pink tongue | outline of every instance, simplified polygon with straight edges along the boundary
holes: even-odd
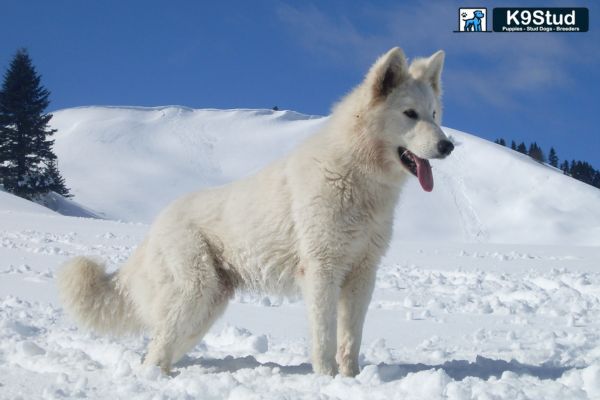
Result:
[[[417,175],[419,182],[424,190],[427,192],[431,192],[433,189],[433,178],[432,174],[431,167],[428,160],[419,158],[413,154],[413,158],[416,164],[417,168]]]

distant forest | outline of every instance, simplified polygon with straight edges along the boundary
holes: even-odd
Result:
[[[592,165],[585,161],[575,160],[565,160],[560,163],[555,149],[551,147],[547,157],[541,148],[534,142],[528,146],[522,141],[519,145],[513,140],[509,147],[514,150],[529,156],[542,163],[547,163],[552,166],[561,169],[563,173],[585,183],[600,189],[600,171],[592,167]],[[507,146],[506,141],[501,138],[494,141],[500,145]]]

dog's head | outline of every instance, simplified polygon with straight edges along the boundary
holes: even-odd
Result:
[[[384,157],[385,173],[392,179],[397,179],[407,172],[417,177],[423,189],[430,192],[433,188],[433,179],[429,159],[445,157],[451,153],[454,147],[440,128],[441,118],[441,75],[444,59],[444,51],[438,51],[428,58],[415,59],[409,67],[401,48],[393,48],[377,60],[368,73],[363,86],[370,98],[369,104],[370,124],[369,134],[376,136],[375,141],[382,150],[380,157]]]
[[[479,18],[480,19],[484,17],[484,13],[480,10],[475,10],[473,14],[475,18]]]

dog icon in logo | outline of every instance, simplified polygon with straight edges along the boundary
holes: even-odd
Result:
[[[474,10],[473,13],[473,18],[470,19],[463,19],[464,23],[464,31],[478,31],[478,32],[482,31],[482,20],[485,16],[484,12],[480,10]],[[465,11],[460,15],[464,18],[466,18],[468,15]]]

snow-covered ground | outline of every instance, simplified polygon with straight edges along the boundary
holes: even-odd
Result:
[[[142,239],[155,212],[179,193],[245,176],[282,154],[325,121],[289,112],[234,110],[83,108],[57,112],[54,123],[61,130],[57,137],[60,165],[78,203],[107,217],[132,222],[66,217],[0,191],[0,399],[126,398],[131,399],[389,399],[571,399],[600,398],[600,203],[600,192],[511,151],[460,132],[446,130],[461,144],[448,160],[434,164],[434,193],[422,193],[411,183],[397,212],[407,225],[398,225],[391,248],[379,270],[376,290],[368,314],[361,353],[362,372],[355,378],[317,376],[311,372],[305,311],[301,301],[240,292],[222,317],[200,344],[176,366],[171,377],[140,367],[147,337],[112,338],[81,331],[64,312],[58,302],[54,279],[58,266],[72,255],[93,255],[105,260],[110,269],[116,269]]]

